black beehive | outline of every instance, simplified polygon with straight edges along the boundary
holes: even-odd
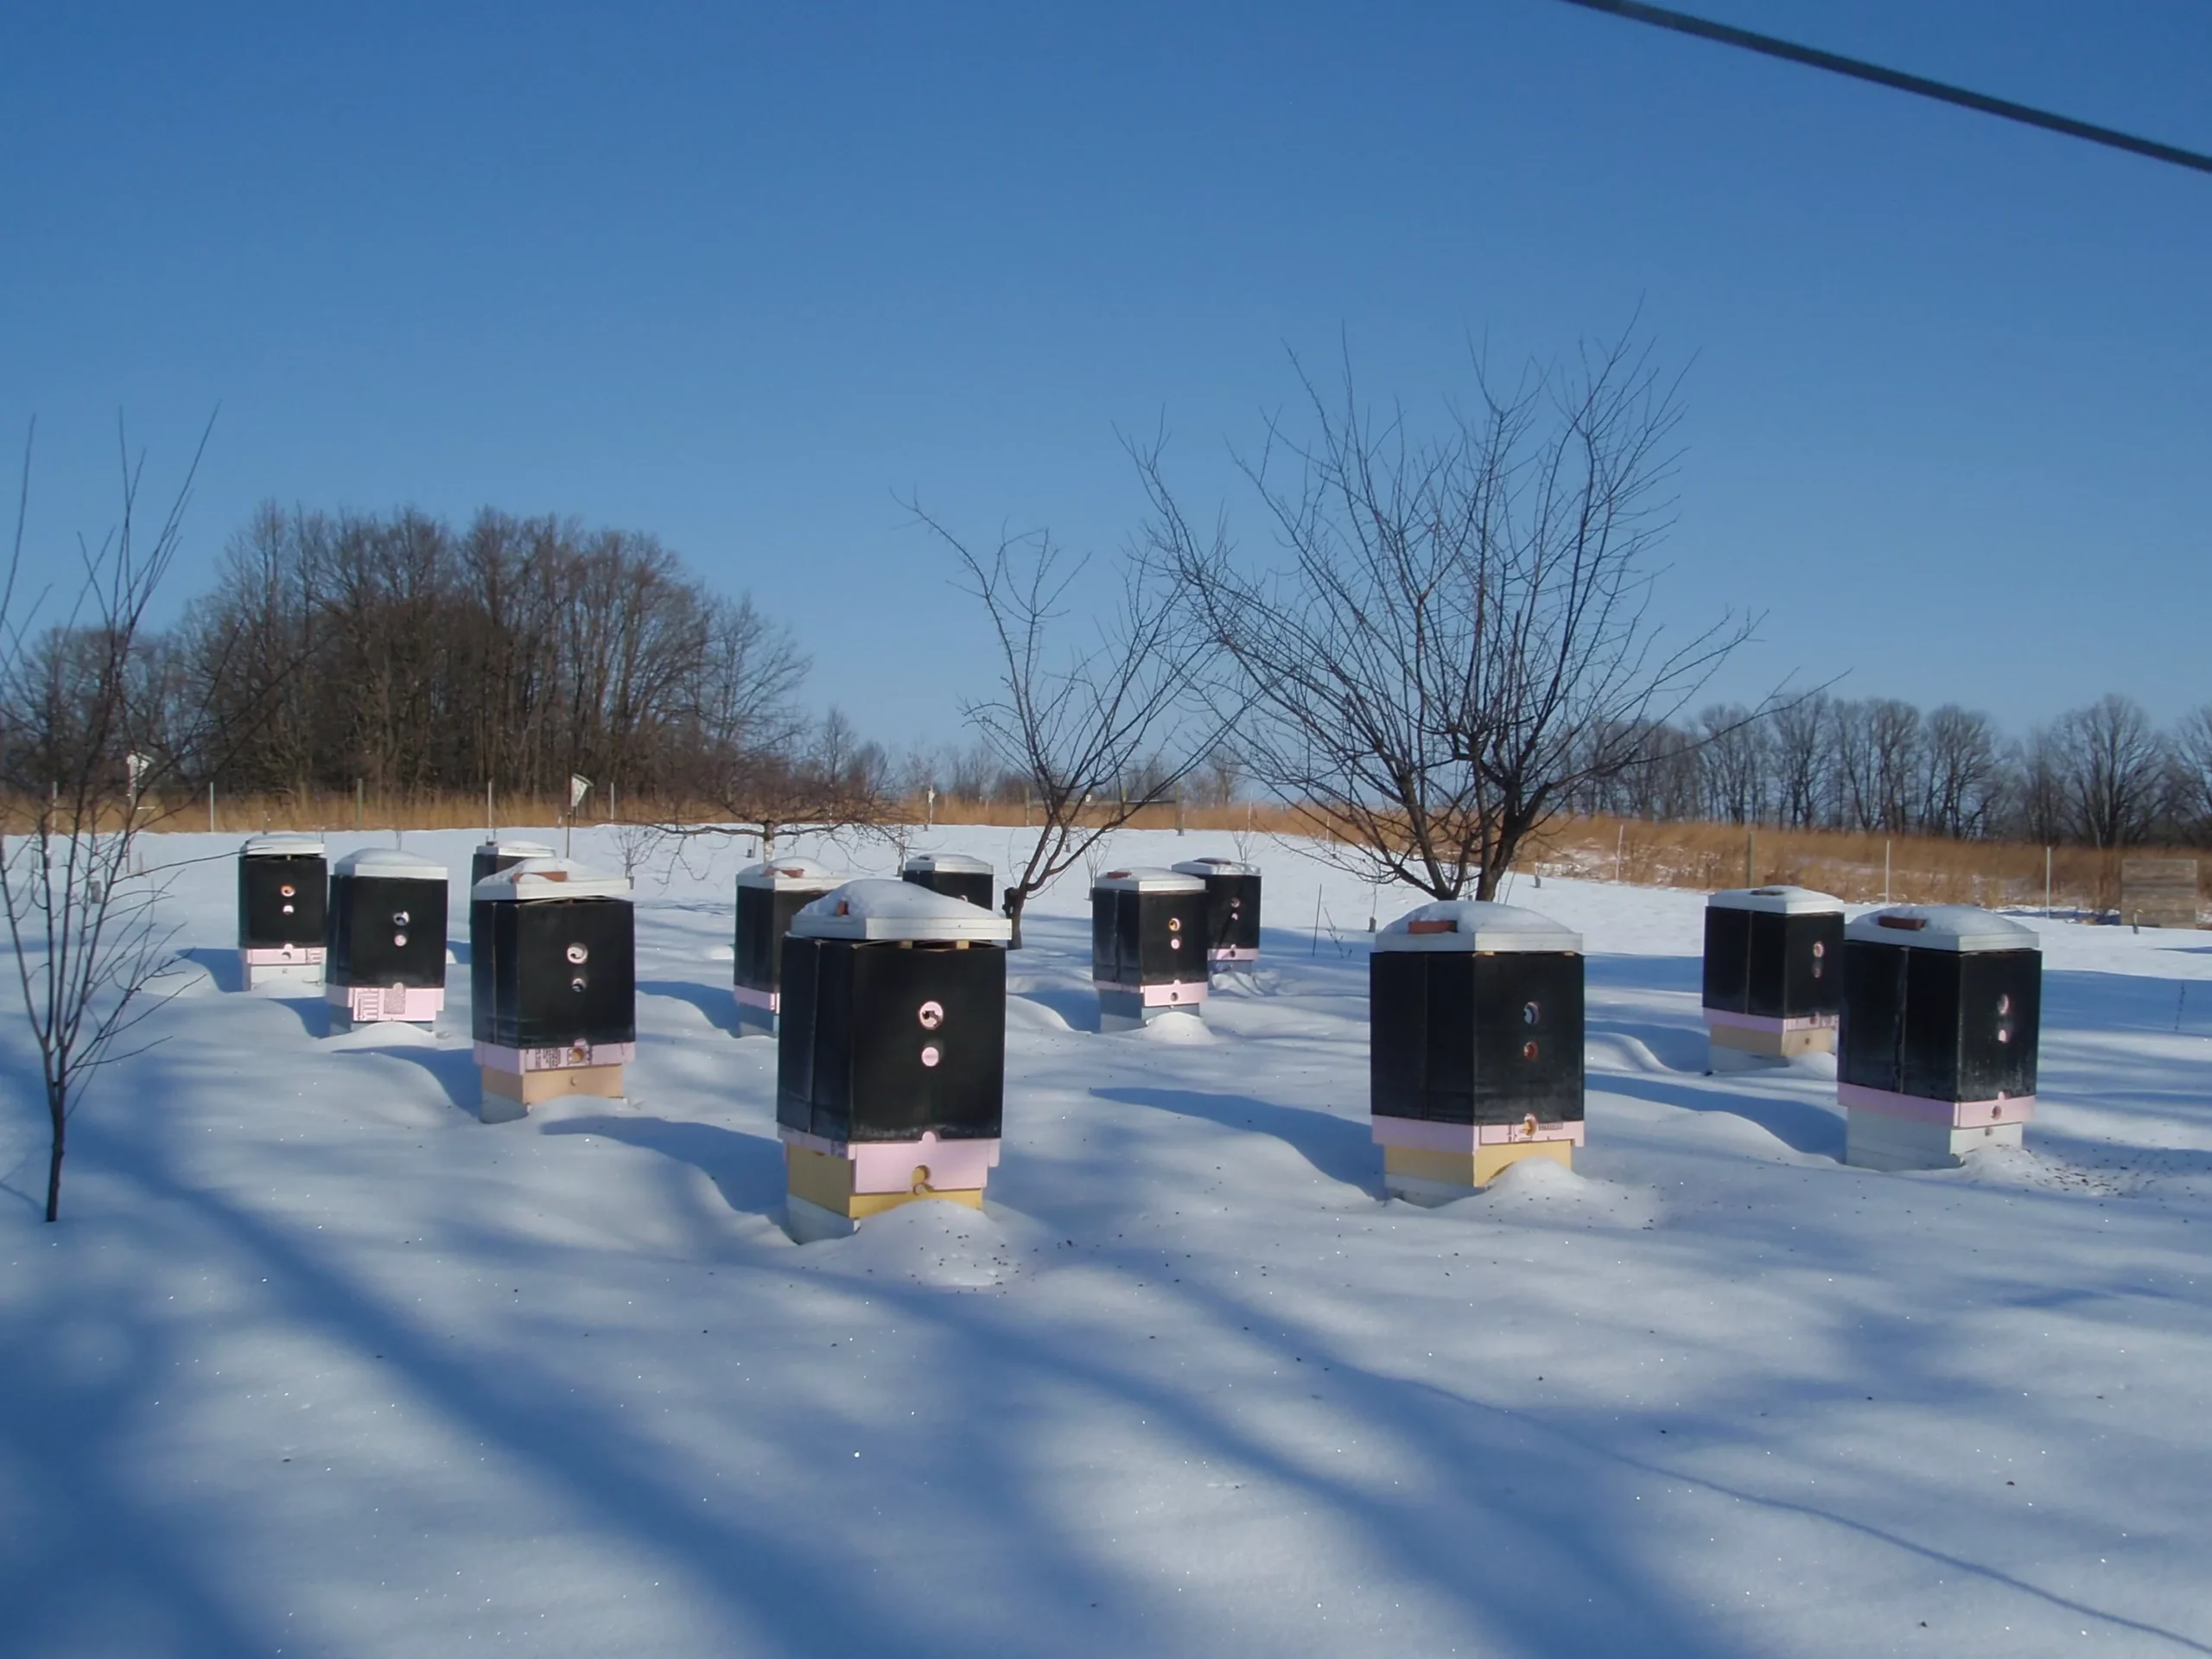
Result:
[[[837,887],[842,878],[804,859],[791,859],[753,865],[736,877],[734,982],[741,1004],[765,1010],[775,1009],[781,983],[784,948],[794,916],[808,904]]]
[[[2031,1096],[2036,1092],[2040,1004],[2040,952],[2031,929],[1969,906],[1903,906],[1860,918],[1849,925],[1845,947],[1838,1076],[1841,1084],[1937,1102],[1982,1102]]]
[[[528,841],[493,839],[479,844],[473,853],[470,883],[471,887],[488,876],[507,869],[526,860],[554,858],[556,855],[550,847]]]
[[[782,1127],[833,1141],[904,1141],[933,1132],[941,1140],[997,1139],[1001,1133],[1003,1096],[1007,923],[977,908],[938,894],[924,905],[883,894],[908,884],[863,880],[836,890],[842,912],[809,911],[786,941],[779,1056],[778,1121]]]
[[[556,861],[535,861],[493,876],[473,889],[471,908],[473,1035],[476,1041],[516,1050],[624,1044],[634,1041],[634,919],[624,880],[589,875]]]
[[[238,908],[239,944],[242,949],[321,947],[324,943],[327,868],[321,842],[308,836],[276,835],[256,837],[245,843],[238,861]]]
[[[1208,895],[1203,880],[1160,870],[1128,870],[1107,873],[1093,887],[1093,977],[1098,985],[1127,988],[1205,982],[1208,972]]]
[[[1777,1020],[1802,1020],[1835,1016],[1840,1011],[1842,977],[1840,968],[1845,928],[1841,901],[1793,887],[1719,892],[1710,898],[1705,916],[1702,1003],[1707,1009]]]
[[[937,893],[958,899],[988,911],[994,908],[995,888],[993,867],[983,861],[959,854],[917,855],[907,859],[902,869],[902,880]]]
[[[1584,965],[1580,937],[1532,912],[1504,906],[1468,903],[1426,906],[1377,935],[1370,962],[1370,1098],[1374,1116],[1462,1125],[1574,1122],[1584,1119]]]
[[[441,988],[445,984],[448,890],[444,867],[395,849],[371,849],[341,859],[330,880],[326,975],[331,987],[387,986]]]
[[[1207,923],[1210,957],[1217,962],[1249,962],[1259,957],[1261,911],[1261,873],[1255,866],[1221,858],[1208,858],[1181,862],[1173,867],[1176,873],[1199,877],[1205,884],[1208,896]]]

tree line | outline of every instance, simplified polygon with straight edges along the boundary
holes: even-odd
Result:
[[[2151,844],[2212,845],[2212,704],[2196,709],[2163,731],[2133,700],[2111,694],[2012,738],[1989,715],[1950,702],[1925,712],[1909,702],[1889,698],[1847,699],[1817,692],[1758,712],[1736,703],[1712,704],[1690,721],[1651,723],[1636,732],[1640,763],[1592,781],[1574,794],[1577,810],[1657,820],[1690,820],[2112,848]]]
[[[363,790],[381,801],[493,791],[501,797],[561,798],[572,773],[636,799],[747,807],[751,795],[880,773],[882,763],[837,713],[811,720],[798,700],[810,664],[791,633],[744,597],[715,594],[652,535],[486,510],[461,528],[422,512],[335,513],[264,505],[226,543],[213,585],[167,631],[142,630],[130,652],[128,713],[115,735],[166,788],[286,798]],[[8,689],[6,770],[18,791],[42,793],[75,740],[71,710],[99,703],[88,677],[103,659],[95,631],[59,621],[28,644]]]

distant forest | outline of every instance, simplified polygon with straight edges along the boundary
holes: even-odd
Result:
[[[975,742],[894,754],[861,738],[839,713],[810,717],[800,702],[809,662],[791,632],[741,597],[715,594],[652,536],[485,510],[462,528],[416,512],[339,515],[267,505],[229,541],[213,590],[193,601],[178,626],[141,644],[133,675],[134,729],[162,754],[164,776],[231,798],[364,791],[379,801],[477,792],[554,798],[575,772],[632,804],[735,804],[767,779],[837,787],[847,803],[938,794],[976,804],[1018,804],[1026,782]],[[1642,732],[1635,764],[1575,791],[1573,810],[1662,821],[1705,820],[2117,847],[2157,842],[2212,845],[2212,705],[2162,731],[2131,701],[2114,695],[2016,737],[1976,710],[1815,694],[1760,713],[1727,704]],[[67,703],[75,646],[64,629],[40,645],[41,669],[14,690]],[[1224,804],[1241,794],[1236,756],[1224,752],[1184,788],[1194,802]],[[31,786],[39,759],[17,751],[9,756],[17,788]],[[37,729],[29,710],[9,710],[13,729]],[[1141,772],[1126,782],[1133,798],[1154,786]]]

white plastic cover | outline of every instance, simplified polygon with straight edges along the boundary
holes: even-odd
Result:
[[[1010,941],[1011,924],[1007,918],[954,897],[899,880],[867,878],[849,881],[801,908],[793,918],[790,932],[798,937],[861,940],[1005,943]]]
[[[325,842],[320,835],[289,832],[277,832],[249,837],[242,845],[242,854],[246,856],[277,856],[289,857],[322,856],[326,850]]]
[[[1842,913],[1844,903],[1834,896],[1803,887],[1787,885],[1718,891],[1709,897],[1708,906],[1789,915],[1801,914]]]
[[[801,857],[780,858],[748,866],[739,873],[735,880],[738,886],[772,889],[828,891],[844,880],[842,875],[817,862]]]
[[[421,855],[397,849],[373,849],[359,851],[341,858],[334,868],[334,874],[391,879],[447,881],[450,874],[446,867]]]
[[[631,883],[623,876],[599,874],[566,859],[530,859],[476,882],[471,891],[472,900],[509,902],[594,897],[629,898]]]
[[[1103,872],[1095,882],[1093,891],[1134,891],[1149,893],[1192,893],[1204,891],[1204,882],[1200,878],[1159,868],[1136,868]]]
[[[1457,950],[1461,951],[1580,953],[1583,945],[1580,935],[1533,911],[1502,904],[1460,900],[1436,902],[1421,906],[1391,922],[1376,935],[1372,947],[1378,950]]]
[[[1211,856],[1177,862],[1173,868],[1175,872],[1203,878],[1211,875],[1256,876],[1262,874],[1258,866],[1235,860]]]
[[[1891,945],[1967,952],[2039,950],[2039,938],[2032,928],[1974,906],[1895,906],[1863,915],[1847,925],[1847,938]]]
[[[905,861],[904,869],[922,873],[969,874],[992,874],[993,868],[987,861],[969,855],[954,853],[916,853],[909,855]]]
[[[497,856],[513,859],[550,858],[557,855],[554,849],[545,844],[518,839],[488,839],[479,845],[478,851],[491,851]]]

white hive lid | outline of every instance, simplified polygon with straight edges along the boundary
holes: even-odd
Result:
[[[472,900],[502,902],[606,897],[628,899],[631,883],[623,876],[599,874],[566,859],[530,859],[475,882],[471,891]]]
[[[849,881],[798,910],[790,929],[794,936],[822,938],[883,941],[1007,943],[1012,924],[1005,918],[961,899],[896,879],[868,878]]]
[[[984,860],[957,853],[918,853],[909,855],[905,861],[905,869],[925,873],[968,874],[993,874],[993,866]]]
[[[335,874],[372,878],[448,881],[449,874],[446,867],[421,855],[397,849],[372,849],[355,852],[340,859],[333,868]]]
[[[493,838],[479,844],[478,852],[490,852],[498,856],[514,858],[551,858],[556,856],[556,850],[547,845],[526,840]]]
[[[1832,895],[1799,887],[1783,885],[1719,891],[1709,896],[1707,906],[1789,915],[1843,912],[1843,901]]]
[[[322,837],[316,835],[290,832],[279,832],[251,836],[243,844],[241,850],[244,856],[306,857],[324,855],[326,849]]]
[[[1995,913],[1970,906],[1891,906],[1860,916],[1847,925],[1847,938],[1891,945],[1964,952],[2039,950],[2039,938],[2032,929]]]
[[[1376,936],[1373,947],[1376,950],[1443,950],[1447,951],[1580,953],[1582,937],[1548,918],[1524,908],[1494,903],[1458,900],[1427,904],[1394,920]]]
[[[1210,856],[1177,862],[1173,868],[1176,873],[1203,878],[1216,875],[1255,876],[1262,873],[1257,866],[1231,859]]]
[[[1113,891],[1169,893],[1203,892],[1205,884],[1201,879],[1160,868],[1147,867],[1111,870],[1103,873],[1094,884],[1093,892]]]
[[[737,885],[760,888],[825,891],[841,883],[844,876],[814,861],[792,856],[756,863],[741,871],[736,878]]]

